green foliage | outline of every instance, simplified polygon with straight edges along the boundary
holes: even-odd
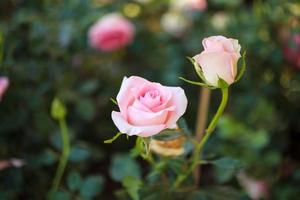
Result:
[[[139,196],[138,192],[142,185],[142,184],[141,180],[135,177],[129,176],[125,177],[122,181],[122,184],[123,186],[126,190],[130,196],[133,200],[138,200],[140,199]]]
[[[139,164],[131,157],[127,154],[115,154],[117,155],[113,155],[110,168],[110,175],[113,180],[121,182],[124,178],[129,176],[131,177],[138,178],[138,180],[141,176],[141,170]]]
[[[99,193],[101,192],[104,184],[104,180],[102,176],[89,176],[83,180],[80,189],[80,196],[84,198],[85,199],[90,199],[94,197]]]

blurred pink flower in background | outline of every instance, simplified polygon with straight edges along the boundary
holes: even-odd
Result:
[[[89,44],[94,48],[103,51],[108,52],[116,50],[126,46],[132,42],[134,37],[135,29],[132,23],[125,18],[118,14],[114,13],[110,14],[104,16],[98,20],[95,24],[90,27],[88,34]]]
[[[207,1],[205,0],[172,0],[171,2],[170,0],[171,6],[171,8],[176,10],[187,11],[204,11],[207,7]]]
[[[8,160],[0,160],[0,170],[3,170],[10,167],[14,167],[19,168],[25,165],[26,164],[24,160],[15,158],[12,158]]]
[[[296,35],[292,35],[292,36],[289,40],[291,41],[287,41],[283,50],[283,52],[285,59],[294,65],[298,68],[300,69],[300,34],[294,34]]]
[[[187,7],[192,10],[204,11],[207,7],[207,3],[206,0],[186,0],[187,4]]]
[[[0,77],[0,101],[1,101],[3,96],[9,85],[9,79],[6,77]]]
[[[267,199],[268,197],[268,184],[266,180],[256,180],[248,176],[243,172],[240,172],[237,176],[238,180],[240,184],[245,190],[248,195],[252,200]]]

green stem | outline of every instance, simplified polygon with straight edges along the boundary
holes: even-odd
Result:
[[[60,158],[59,165],[56,172],[55,177],[53,181],[52,187],[51,191],[53,192],[57,191],[58,188],[62,177],[67,163],[70,152],[70,144],[69,139],[68,130],[66,122],[64,118],[63,118],[59,120],[59,122],[61,134],[63,145],[63,150],[62,154]]]
[[[207,129],[206,128],[206,133],[202,140],[197,144],[196,148],[192,157],[192,162],[189,169],[188,169],[187,173],[183,174],[178,176],[174,183],[173,187],[176,188],[180,186],[181,182],[185,180],[190,173],[192,173],[196,166],[200,164],[199,159],[200,158],[203,147],[206,143],[210,136],[213,132],[215,129],[217,125],[217,123],[225,108],[228,100],[228,88],[224,88],[223,90],[222,88],[222,100],[216,113],[209,125]]]

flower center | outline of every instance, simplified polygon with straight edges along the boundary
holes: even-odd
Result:
[[[157,90],[151,90],[149,91],[148,91],[139,97],[140,102],[142,103],[149,108],[150,108],[150,109],[160,105],[161,103],[161,99],[160,92]]]

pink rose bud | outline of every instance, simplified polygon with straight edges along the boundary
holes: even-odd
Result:
[[[185,113],[187,105],[187,99],[183,89],[179,87],[170,87],[164,86],[158,83],[151,82],[140,77],[132,76],[128,78],[124,77],[120,90],[117,96],[117,101],[120,111],[120,112],[112,111],[112,118],[115,124],[121,133],[125,133],[131,136],[136,135],[143,137],[148,137],[159,133],[163,130],[169,128],[177,128],[176,121]]]
[[[93,48],[107,52],[110,52],[121,48],[126,46],[132,42],[133,40],[135,30],[133,24],[129,21],[120,15],[116,14],[108,14],[97,21],[90,29],[88,35],[90,44]]]
[[[240,52],[241,47],[236,39],[228,38],[221,36],[213,36],[203,39],[202,43],[204,47],[204,51],[197,55],[193,57],[200,66],[203,72],[204,77],[208,83],[215,87],[218,87],[218,81],[220,77],[230,85],[234,82],[237,72],[237,63],[239,58],[241,57]]]
[[[0,77],[0,100],[2,100],[2,98],[9,85],[9,79],[6,77]]]
[[[293,35],[290,39],[290,43],[286,45],[283,51],[285,59],[294,65],[298,68],[300,69],[300,34],[295,34],[297,35]]]

